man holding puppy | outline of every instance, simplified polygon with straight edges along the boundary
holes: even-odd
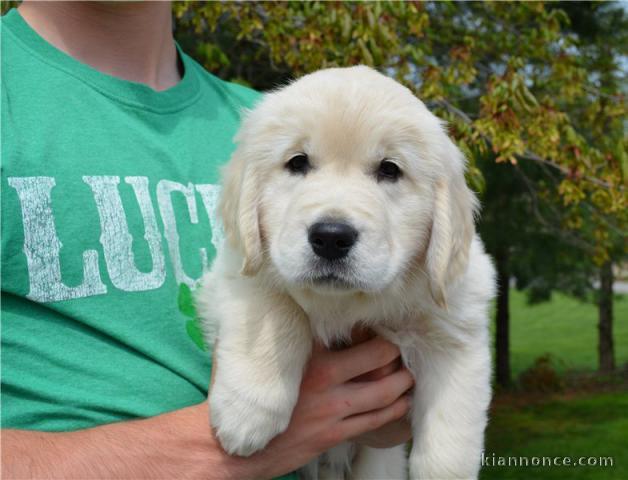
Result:
[[[410,407],[406,395],[411,375],[400,366],[398,349],[384,340],[356,332],[355,346],[338,352],[315,347],[289,427],[263,451],[247,458],[226,456],[209,427],[209,411],[205,400],[211,365],[207,354],[198,351],[185,332],[185,321],[175,304],[179,284],[194,286],[219,244],[219,230],[213,229],[219,166],[228,160],[241,109],[255,103],[258,93],[214,78],[178,49],[173,39],[169,2],[106,3],[26,2],[2,18],[2,467],[5,478],[269,478],[290,472],[336,444],[353,437],[375,447],[388,447],[407,440],[411,432],[403,418]],[[328,406],[349,403],[356,387],[383,399],[376,410],[348,415]]]

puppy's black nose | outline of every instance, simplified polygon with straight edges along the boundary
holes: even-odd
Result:
[[[314,252],[319,256],[328,260],[333,260],[345,257],[357,240],[358,234],[357,230],[348,224],[339,222],[319,222],[312,225],[309,229],[309,233],[308,240]]]

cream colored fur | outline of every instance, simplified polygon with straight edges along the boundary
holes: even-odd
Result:
[[[444,126],[407,88],[365,66],[318,71],[266,96],[246,117],[237,138],[237,149],[223,175],[222,214],[227,240],[198,291],[197,300],[209,342],[220,339],[216,352],[218,368],[210,397],[212,424],[224,448],[230,453],[247,456],[260,449],[286,428],[298,396],[303,370],[309,357],[313,337],[328,344],[348,338],[353,327],[361,323],[399,345],[404,362],[416,378],[411,416],[414,438],[408,465],[411,479],[477,478],[491,389],[487,308],[494,293],[494,270],[474,230],[474,216],[478,203],[464,181],[465,159],[447,135]],[[403,446],[379,451],[345,443],[302,470],[308,477],[371,479],[405,478],[407,467]],[[308,226],[327,217],[350,222],[360,234],[349,256],[351,269],[343,273],[344,286],[324,285],[313,278],[317,263],[307,237]],[[375,173],[384,157],[395,162],[403,172],[398,182],[378,182]],[[313,168],[306,176],[288,173],[285,163],[297,153],[307,153]]]

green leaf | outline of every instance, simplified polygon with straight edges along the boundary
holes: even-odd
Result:
[[[370,66],[373,66],[374,64],[373,56],[367,47],[362,38],[358,39],[358,45],[361,50],[364,63],[365,63]]]
[[[619,141],[617,149],[617,155],[619,159],[620,165],[620,171],[622,178],[624,182],[628,179],[628,156],[625,151],[624,146],[622,141]]]
[[[349,13],[350,12],[345,12],[343,18],[342,31],[341,35],[343,40],[347,41],[350,37],[352,29],[352,19]]]
[[[186,330],[188,335],[200,350],[204,351],[208,351],[207,347],[205,344],[200,326],[197,318],[195,318],[186,322]]]
[[[186,316],[192,318],[196,317],[196,311],[193,298],[192,292],[188,285],[182,282],[179,287],[178,300],[178,307],[181,312]]]

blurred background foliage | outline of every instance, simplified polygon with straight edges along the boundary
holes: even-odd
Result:
[[[293,2],[174,2],[175,37],[185,50],[216,76],[266,92],[319,68],[367,64],[398,80],[419,96],[436,114],[448,121],[450,132],[469,160],[468,182],[481,198],[483,210],[478,228],[497,266],[499,285],[493,324],[498,395],[493,408],[486,450],[505,454],[556,454],[615,455],[614,469],[483,469],[483,478],[564,478],[568,470],[570,478],[626,478],[628,474],[628,425],[625,413],[628,402],[628,301],[613,290],[628,292],[626,228],[628,224],[628,144],[626,133],[628,50],[627,5],[617,2]],[[2,13],[18,2],[2,2]]]

